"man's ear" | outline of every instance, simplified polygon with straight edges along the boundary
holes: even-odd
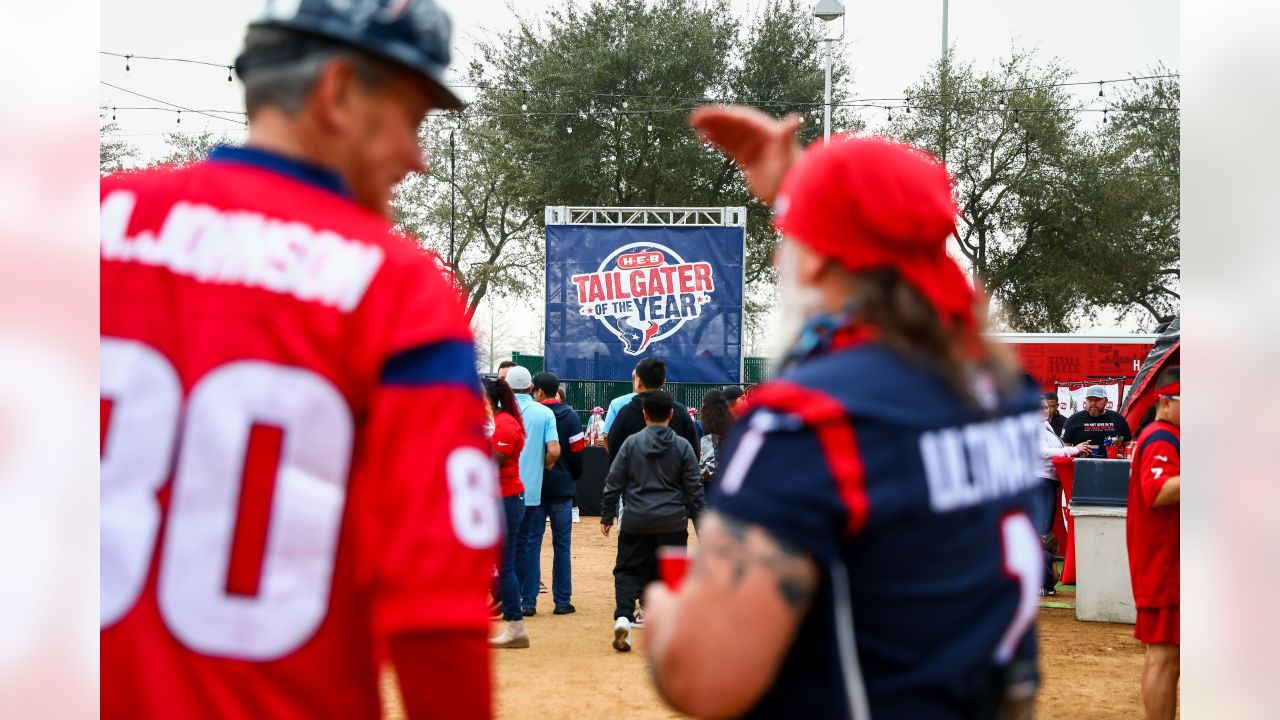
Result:
[[[318,111],[317,115],[326,129],[342,134],[353,125],[352,111],[355,105],[355,97],[357,78],[352,64],[344,58],[335,58],[325,63],[318,74],[308,97],[308,103],[314,103]]]

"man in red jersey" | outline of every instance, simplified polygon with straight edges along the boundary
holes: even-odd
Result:
[[[206,162],[182,169],[127,173],[104,179],[101,190],[101,680],[104,717],[374,718],[380,716],[379,668],[388,661],[395,667],[409,717],[481,718],[490,716],[487,596],[502,525],[468,325],[457,295],[430,255],[393,231],[387,217],[393,186],[409,173],[426,171],[416,131],[430,109],[461,106],[442,81],[449,58],[449,20],[430,0],[271,1],[263,18],[250,25],[236,68],[244,83],[251,130],[246,148],[217,148]]]
[[[1176,716],[1180,662],[1180,367],[1172,367],[1163,371],[1157,380],[1157,411],[1155,420],[1142,429],[1137,439],[1137,449],[1132,462],[1128,496],[1127,539],[1132,585],[1137,613],[1134,636],[1148,646],[1142,682],[1142,694],[1148,719],[1170,720]]]

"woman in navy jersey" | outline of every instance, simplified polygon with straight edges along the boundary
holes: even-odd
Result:
[[[753,108],[700,108],[692,124],[744,167],[752,192],[775,209],[775,225],[784,237],[774,258],[780,280],[781,371],[757,390],[724,445],[695,560],[678,594],[658,582],[646,593],[648,652],[657,689],[674,707],[698,716],[970,718],[1028,717],[1038,683],[1034,629],[1043,569],[1038,535],[1031,517],[1038,485],[1040,415],[1035,388],[1023,379],[1011,357],[981,337],[977,294],[945,249],[958,217],[946,169],[927,153],[882,136],[836,136],[803,152],[794,138],[797,116],[778,121]]]

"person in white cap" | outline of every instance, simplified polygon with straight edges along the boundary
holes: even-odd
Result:
[[[562,452],[554,411],[534,399],[532,375],[524,366],[513,366],[505,377],[516,397],[526,434],[526,441],[520,456],[520,476],[525,489],[526,510],[517,541],[516,566],[520,589],[523,616],[536,615],[536,602],[539,591],[538,564],[535,557],[530,557],[534,532],[545,532],[542,526],[535,528],[531,525],[535,520],[540,524],[545,522],[545,514],[529,511],[541,507],[544,471],[554,466]]]
[[[1062,439],[1066,446],[1075,446],[1085,442],[1089,442],[1095,454],[1099,455],[1104,451],[1105,439],[1119,436],[1126,442],[1132,438],[1132,433],[1123,415],[1106,407],[1108,400],[1105,388],[1100,385],[1093,385],[1086,390],[1084,400],[1085,409],[1077,412],[1068,418],[1063,428]]]

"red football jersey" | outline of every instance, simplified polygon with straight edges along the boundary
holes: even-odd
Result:
[[[1157,420],[1144,427],[1137,440],[1137,453],[1131,464],[1126,525],[1128,550],[1135,605],[1140,608],[1180,606],[1180,502],[1155,508],[1152,504],[1166,481],[1180,475],[1180,429],[1177,425]]]
[[[491,439],[494,450],[503,452],[508,457],[499,467],[499,476],[502,496],[505,498],[524,492],[524,487],[519,475],[519,457],[525,443],[525,432],[522,424],[507,412],[494,412],[494,433]]]
[[[101,188],[101,677],[103,717],[355,718],[380,716],[377,674],[392,634],[468,629],[483,643],[488,590],[502,527],[470,335],[458,295],[430,256],[349,199],[337,176],[268,153],[242,148],[217,150],[209,161],[179,170],[147,171],[104,178]]]

